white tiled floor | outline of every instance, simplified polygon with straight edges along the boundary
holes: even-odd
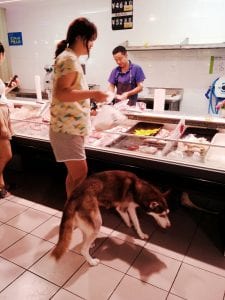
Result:
[[[215,216],[203,214],[182,207],[171,213],[172,226],[168,231],[164,231],[157,227],[150,217],[140,214],[141,226],[150,237],[148,241],[139,240],[133,230],[126,227],[114,211],[103,211],[103,225],[95,246],[91,251],[97,257],[101,259],[101,263],[95,267],[90,267],[79,253],[79,244],[83,238],[79,230],[75,230],[70,249],[59,262],[55,262],[49,254],[57,241],[61,212],[57,210],[12,195],[6,199],[1,199],[0,204],[0,299],[20,299],[33,299],[76,300],[80,299],[103,300],[128,300],[146,299],[159,300],[164,299],[171,300],[188,299],[192,300],[225,300],[225,259],[222,254],[222,249]]]

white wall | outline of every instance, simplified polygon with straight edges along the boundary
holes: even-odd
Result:
[[[129,52],[130,58],[134,61],[142,65],[146,76],[145,86],[176,88],[183,88],[184,92],[183,99],[181,103],[181,110],[187,113],[200,115],[201,114],[207,114],[208,110],[208,101],[205,96],[205,94],[211,82],[219,76],[225,75],[225,66],[219,70],[217,69],[213,74],[209,74],[210,57],[213,55],[220,57],[221,56],[225,57],[225,50],[217,49],[203,49],[205,50],[196,49],[194,50],[167,50],[140,52]]]
[[[0,0],[0,7],[6,7],[8,32],[21,31],[23,35],[23,46],[10,47],[10,51],[13,73],[19,75],[23,89],[34,89],[34,75],[38,74],[43,78],[45,73],[44,66],[53,62],[56,41],[65,38],[68,25],[73,19],[79,16],[86,16],[98,26],[99,35],[86,66],[88,82],[99,84],[105,89],[110,71],[115,65],[111,53],[112,49],[119,44],[127,40],[134,44],[168,44],[179,43],[188,37],[191,43],[225,42],[225,28],[224,24],[225,14],[225,0],[219,0],[138,0],[134,1],[134,28],[130,30],[111,31],[111,0],[38,0],[23,0],[19,2],[1,4]],[[224,50],[219,50],[172,50],[136,52],[129,52],[129,56],[134,62],[142,65],[147,78],[145,82],[145,86],[174,87],[184,88],[184,98],[182,102],[182,110],[190,113],[207,114],[207,103],[204,94],[212,80],[225,72],[221,69],[210,75],[209,74],[210,55],[225,56]]]

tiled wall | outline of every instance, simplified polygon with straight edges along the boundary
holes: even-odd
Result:
[[[19,75],[22,87],[26,89],[34,89],[34,77],[36,73],[44,78],[44,65],[53,63],[55,44],[57,40],[64,39],[69,22],[79,16],[86,16],[98,26],[99,36],[91,52],[91,56],[86,65],[88,82],[99,84],[105,89],[110,71],[115,65],[111,53],[112,49],[119,44],[127,40],[134,44],[168,44],[179,43],[188,37],[190,43],[225,42],[225,28],[222,24],[225,17],[225,0],[210,1],[200,0],[173,0],[169,1],[163,0],[142,0],[134,1],[134,28],[130,30],[111,31],[111,0],[98,0],[94,1],[88,0],[50,0],[42,1],[31,0],[10,3],[5,3],[8,31],[12,32],[21,31],[23,35],[24,46],[10,47],[10,51],[13,73]],[[147,86],[173,87],[184,88],[184,98],[181,106],[182,110],[191,113],[206,114],[208,109],[204,94],[212,80],[223,73],[223,70],[218,70],[213,74],[209,75],[209,64],[211,55],[220,56],[225,56],[225,50],[169,50],[162,51],[128,52],[133,61],[142,65],[147,77],[145,84]],[[0,7],[4,5],[0,2]]]
[[[146,76],[145,86],[183,88],[184,92],[183,99],[181,103],[181,111],[194,114],[206,114],[208,110],[208,101],[205,96],[208,87],[215,77],[222,76],[225,72],[225,49],[206,49],[202,50],[198,49],[192,50],[168,50],[137,52],[128,52],[132,60],[142,65]],[[214,68],[215,72],[209,75],[210,58],[212,55],[219,57],[224,57],[223,63],[224,67],[220,69]]]

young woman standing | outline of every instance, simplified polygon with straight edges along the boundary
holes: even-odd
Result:
[[[65,163],[67,169],[66,186],[67,199],[79,184],[86,178],[88,169],[86,159],[84,143],[85,136],[89,134],[91,129],[90,114],[90,97],[97,102],[103,102],[107,99],[108,94],[99,90],[89,90],[79,59],[81,55],[89,55],[91,49],[97,36],[97,29],[95,25],[86,18],[78,18],[71,23],[68,28],[66,39],[61,41],[57,46],[55,53],[55,60],[53,80],[53,92],[52,101],[50,109],[51,113],[50,132],[50,140],[57,161]]]

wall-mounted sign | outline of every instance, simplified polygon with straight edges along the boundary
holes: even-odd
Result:
[[[12,32],[8,33],[8,38],[9,46],[19,46],[23,45],[22,34],[22,32]]]
[[[124,0],[112,0],[112,28],[113,30],[132,29],[133,27],[133,0],[128,1]]]

